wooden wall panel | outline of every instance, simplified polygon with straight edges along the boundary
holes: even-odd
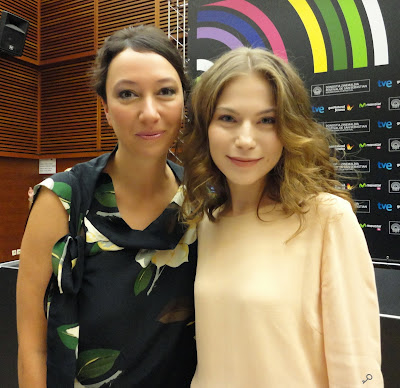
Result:
[[[33,155],[37,155],[38,108],[38,71],[34,68],[24,65],[12,58],[0,58],[0,151],[9,152],[20,152]]]
[[[111,151],[115,146],[117,142],[117,140],[114,132],[113,129],[109,126],[103,109],[101,109],[101,135],[100,133],[101,139],[101,149],[104,150]]]
[[[41,88],[42,92],[41,101],[41,128],[40,153],[50,154],[97,151],[97,108],[96,97],[89,85],[89,79],[87,74],[92,62],[86,60],[82,62],[71,63],[48,68],[41,71]]]
[[[91,52],[94,53],[94,30],[95,22],[94,18],[95,12],[95,4],[94,0],[41,0],[41,64],[46,63],[52,60],[59,60],[70,57],[76,58],[81,54],[86,55]]]
[[[39,175],[38,171],[39,161],[31,159],[22,159],[11,157],[0,157],[0,180],[2,183],[3,190],[0,190],[0,262],[15,260],[19,258],[18,256],[12,256],[12,250],[20,248],[21,240],[23,235],[25,224],[29,211],[28,201],[27,193],[29,186],[33,186],[48,177],[50,175]],[[90,158],[73,158],[71,159],[57,159],[57,172],[63,171],[67,168],[84,161]]]
[[[99,46],[103,43],[104,39],[118,29],[131,25],[150,24],[155,24],[155,0],[138,0],[132,1],[110,0],[98,0],[98,42]]]
[[[6,73],[0,74],[1,85],[11,85],[9,90],[1,88],[0,92],[4,98],[0,101],[0,108],[7,113],[0,118],[0,155],[11,156],[13,152],[18,156],[31,157],[48,157],[52,155],[69,156],[76,153],[90,155],[112,149],[117,141],[112,130],[108,125],[99,103],[88,87],[89,78],[87,74],[97,46],[101,45],[106,37],[116,30],[130,25],[149,24],[159,25],[166,33],[168,29],[168,0],[43,0],[39,3],[28,0],[14,0],[11,8],[11,0],[5,1],[0,0],[0,5],[7,3],[9,11],[32,20],[30,32],[36,37],[36,42],[32,41],[32,47],[40,48],[39,67],[27,69],[17,62],[11,64],[0,59],[0,68],[22,75],[16,83]],[[176,18],[172,12],[173,25]],[[37,29],[39,25],[40,29],[39,37]]]
[[[36,183],[37,160],[0,157],[0,178],[2,182],[3,190],[0,190],[0,262],[15,260],[19,257],[12,256],[12,250],[19,249],[29,208],[28,206],[27,193],[29,186]]]
[[[0,0],[0,11],[8,11],[30,22],[24,48],[21,59],[31,63],[38,64],[39,58],[38,54],[39,48],[38,44],[39,36],[38,28],[39,14],[39,2],[30,0]]]

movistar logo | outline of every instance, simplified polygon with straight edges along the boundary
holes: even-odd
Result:
[[[360,227],[363,228],[365,228],[367,225],[364,223],[361,224],[360,222]]]
[[[365,188],[366,187],[366,183],[360,183],[359,186],[359,188]]]
[[[359,103],[359,108],[363,108],[366,107],[366,103]]]
[[[366,147],[367,144],[365,143],[361,143],[360,142],[359,147],[362,148]]]

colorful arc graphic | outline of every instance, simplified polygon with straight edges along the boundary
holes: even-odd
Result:
[[[325,43],[323,37],[320,27],[316,18],[308,3],[304,0],[288,0],[294,8],[298,14],[303,23],[309,38],[310,43],[314,61],[314,73],[327,72],[327,59]]]
[[[369,22],[372,35],[373,44],[374,52],[374,62],[375,66],[385,65],[389,64],[389,60],[388,45],[386,31],[380,7],[377,0],[362,0],[364,7],[366,11]]]
[[[328,72],[328,65],[326,47],[320,26],[325,24],[332,50],[333,70],[342,70],[348,68],[348,48],[343,30],[346,26],[349,33],[352,57],[352,68],[360,68],[368,66],[367,44],[363,24],[356,5],[355,0],[336,0],[344,17],[345,27],[342,26],[337,10],[332,4],[333,0],[314,0],[324,23],[320,25],[309,4],[310,0],[288,0],[302,21],[309,39],[313,57],[314,73]],[[236,11],[247,17],[257,25],[264,34],[270,45],[273,52],[287,61],[287,53],[280,34],[269,18],[256,6],[245,0],[224,0],[204,5],[207,6],[217,6]],[[378,0],[361,0],[367,15],[372,38],[375,66],[385,65],[389,64],[388,42],[383,17]],[[198,12],[198,22],[214,22],[227,26],[241,34],[252,46],[265,47],[264,43],[257,30],[248,23],[237,16],[228,12],[212,10]],[[218,40],[232,49],[244,45],[235,35],[221,28],[211,27],[199,27],[197,33],[197,37]]]
[[[205,6],[219,6],[229,8],[237,11],[241,13],[249,18],[262,30],[269,42],[271,46],[273,53],[277,55],[286,61],[288,60],[286,50],[284,44],[280,35],[274,24],[271,21],[261,10],[254,5],[244,0],[224,0],[214,3],[208,4]]]
[[[314,0],[322,16],[326,25],[332,49],[333,61],[334,70],[340,70],[347,69],[348,65],[347,56],[347,52],[345,40],[339,18],[330,0]]]
[[[339,5],[342,10],[348,29],[352,48],[353,60],[353,67],[355,68],[368,67],[367,49],[364,30],[360,16],[357,9],[356,5],[353,0],[338,0]]]
[[[204,39],[204,38],[216,40],[221,42],[231,49],[234,49],[243,46],[240,40],[230,33],[222,29],[213,27],[201,27],[197,29],[197,39]]]
[[[228,26],[236,30],[243,35],[250,44],[254,47],[266,47],[262,39],[255,29],[249,24],[243,20],[236,16],[230,13],[221,11],[199,11],[197,15],[197,22],[217,22]]]
[[[197,70],[203,71],[204,72],[208,70],[213,64],[213,62],[209,60],[205,59],[197,59],[196,66],[197,64]]]

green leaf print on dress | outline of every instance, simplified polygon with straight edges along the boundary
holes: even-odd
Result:
[[[147,288],[150,282],[153,275],[154,270],[154,266],[150,263],[146,268],[142,268],[137,278],[136,279],[134,286],[134,292],[135,296],[136,296]]]
[[[75,324],[64,325],[57,328],[57,331],[61,340],[65,346],[69,349],[73,350],[77,350],[76,349],[78,345],[79,335],[79,326],[76,322]]]
[[[162,271],[165,266],[176,268],[188,261],[189,249],[189,245],[195,242],[197,238],[197,230],[195,226],[190,226],[174,249],[168,250],[158,250],[140,249],[135,258],[135,259],[142,267],[144,270],[154,265],[156,268],[156,273],[152,283],[147,293],[148,296],[154,287],[158,279],[161,275]],[[138,279],[141,276],[143,269],[136,280],[135,285]]]
[[[52,253],[52,264],[53,272],[57,277],[62,268],[62,261],[66,252],[66,248],[67,242],[66,244],[64,237],[63,239],[56,243],[53,248]],[[77,259],[76,258],[71,261],[72,268],[74,268],[76,264]]]
[[[158,321],[165,324],[177,322],[184,321],[190,317],[193,312],[193,304],[190,298],[176,298],[172,300],[166,305],[157,318]]]
[[[46,187],[55,193],[59,198],[68,214],[70,213],[70,208],[72,192],[71,186],[66,183],[62,182],[55,182],[52,178],[48,178],[39,184]]]
[[[120,353],[120,351],[109,349],[95,349],[84,351],[79,353],[79,357],[77,361],[77,378],[80,383],[84,385],[88,380],[97,378],[103,375],[109,371],[113,366],[116,360]]]
[[[112,182],[108,182],[110,183],[103,184],[98,187],[94,195],[94,196],[99,203],[105,207],[116,208],[117,206],[116,198],[114,189],[113,184]]]
[[[87,229],[86,236],[86,242],[90,244],[93,243],[99,246],[90,248],[96,251],[98,247],[101,250],[106,251],[118,251],[124,249],[124,248],[118,246],[112,242],[110,240],[94,227],[92,223],[85,217],[84,222]]]

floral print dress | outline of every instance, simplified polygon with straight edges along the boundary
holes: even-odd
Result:
[[[193,288],[196,266],[197,248],[195,228],[186,228],[177,221],[177,212],[183,199],[181,186],[170,204],[158,218],[142,231],[130,229],[118,212],[112,180],[108,174],[101,172],[109,156],[104,156],[79,165],[70,171],[54,175],[38,185],[47,187],[57,194],[70,216],[70,234],[59,240],[53,248],[52,259],[54,275],[50,283],[46,300],[48,320],[48,388],[71,387],[175,387],[189,387],[196,365],[196,354],[194,334]],[[181,172],[179,166],[168,162],[178,179]],[[73,209],[75,202],[80,202],[80,211]],[[95,183],[85,185],[84,176]],[[82,198],[91,192],[91,200]]]

